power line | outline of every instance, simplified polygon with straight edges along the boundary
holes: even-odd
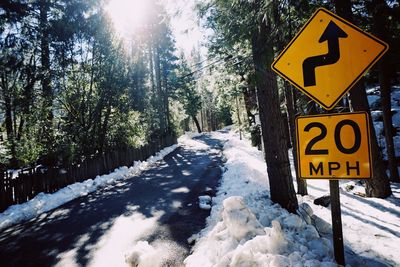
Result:
[[[226,58],[221,58],[202,67],[193,71],[192,72],[180,77],[180,78],[184,78],[192,75],[204,69],[216,64],[217,63],[223,60],[227,61],[233,58],[232,54],[225,57]]]
[[[220,62],[223,60],[228,61],[228,62],[235,58],[231,55],[229,55],[224,58],[221,58],[211,63],[206,65],[206,66],[200,68],[193,71],[192,72],[182,76],[179,78],[184,78],[192,75],[203,70]],[[248,55],[239,61],[234,63],[233,66],[237,65],[243,62],[249,58],[253,56],[252,55]]]

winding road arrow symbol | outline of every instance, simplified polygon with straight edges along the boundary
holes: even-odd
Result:
[[[340,59],[339,38],[346,38],[349,36],[343,30],[332,21],[330,21],[328,25],[319,40],[319,44],[326,41],[328,42],[328,53],[323,55],[314,56],[304,59],[302,66],[303,70],[304,86],[306,87],[311,86],[315,86],[316,84],[315,69],[320,66],[330,65],[336,63]]]

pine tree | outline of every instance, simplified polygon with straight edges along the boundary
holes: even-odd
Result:
[[[196,126],[198,132],[201,133],[202,131],[200,124],[197,118],[197,114],[201,109],[201,99],[196,89],[196,81],[191,71],[183,54],[182,54],[180,58],[179,66],[180,66],[177,77],[177,82],[175,92],[175,97],[178,101],[182,103],[187,116],[192,119]]]
[[[372,167],[373,177],[366,182],[366,195],[370,197],[386,198],[392,194],[388,177],[387,178],[386,172],[379,149],[376,139],[376,134],[371,120],[370,122],[371,128],[371,149],[373,166]],[[362,79],[354,85],[350,92],[350,97],[352,105],[355,111],[366,111],[370,114],[370,111],[366,93],[363,79]],[[351,22],[353,21],[352,16],[352,12],[351,7],[352,5],[350,0],[345,0],[341,1],[335,1],[336,13],[340,16],[346,19]]]
[[[269,36],[271,36],[273,26],[272,13],[263,7],[268,6],[266,2],[260,0],[256,0],[251,2],[223,1],[213,1],[200,12],[210,12],[209,22],[209,26],[217,31],[217,38],[218,42],[222,41],[232,45],[241,42],[246,42],[250,44],[256,79],[255,82],[257,89],[258,100],[262,132],[271,193],[271,199],[279,204],[291,212],[295,212],[297,208],[297,200],[293,186],[287,149],[287,141],[285,138],[283,122],[281,118],[280,103],[276,77],[269,68],[274,56],[274,52],[273,48],[275,44]],[[232,16],[237,19],[231,20]]]
[[[385,135],[386,147],[389,165],[390,177],[392,181],[399,182],[400,181],[395,154],[395,150],[393,138],[392,127],[391,95],[391,86],[390,82],[391,78],[391,74],[390,70],[391,66],[390,60],[395,52],[399,52],[399,49],[396,49],[390,37],[391,33],[389,28],[391,23],[388,19],[392,16],[390,8],[385,1],[379,0],[366,1],[366,4],[367,11],[372,15],[374,33],[381,39],[389,43],[391,48],[382,58],[379,63],[379,78],[381,94]]]

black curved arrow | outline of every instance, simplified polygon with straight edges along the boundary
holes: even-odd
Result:
[[[340,59],[339,38],[346,38],[348,35],[338,26],[331,20],[328,25],[319,40],[319,44],[326,41],[328,42],[328,53],[323,55],[313,56],[305,59],[302,65],[303,69],[304,87],[312,86],[316,86],[316,82],[315,71],[316,67],[328,65],[336,63]]]

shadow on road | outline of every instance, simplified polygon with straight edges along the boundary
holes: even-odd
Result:
[[[70,251],[74,251],[75,263],[79,266],[85,266],[89,264],[101,240],[110,230],[119,218],[124,217],[128,218],[138,213],[145,218],[154,218],[158,213],[156,224],[160,226],[146,238],[150,242],[159,239],[169,239],[186,249],[187,254],[190,248],[187,239],[205,227],[205,218],[209,215],[209,211],[198,209],[198,196],[202,194],[208,186],[215,191],[221,176],[221,143],[209,136],[205,135],[195,139],[217,149],[210,152],[198,150],[191,150],[180,147],[175,150],[153,166],[136,177],[121,181],[83,197],[74,200],[52,211],[46,213],[28,222],[10,228],[0,234],[0,265],[5,266],[53,266],[59,262],[58,255]],[[141,226],[136,229],[124,229],[127,237],[135,232],[140,237]]]

